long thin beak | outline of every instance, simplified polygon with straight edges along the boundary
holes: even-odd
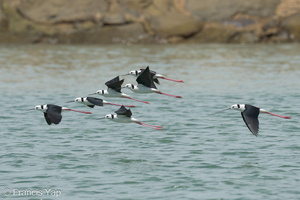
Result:
[[[27,110],[30,110],[28,111],[34,110],[36,109],[32,108]]]
[[[105,117],[101,117],[103,118],[97,118],[100,119],[105,119]]]
[[[67,103],[71,103],[75,101],[66,101],[68,102],[64,102]]]
[[[90,93],[92,94],[87,94],[89,95],[93,95],[98,93]]]
[[[231,110],[230,109],[232,108],[230,107],[222,110],[221,111]]]
[[[130,73],[126,73],[128,74],[121,75],[123,76],[130,75]]]

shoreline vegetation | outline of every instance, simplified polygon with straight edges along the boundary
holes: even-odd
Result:
[[[0,43],[29,43],[72,44],[143,44],[190,43],[282,43],[291,42],[298,43],[300,39],[300,0],[253,0],[249,1],[237,0],[122,0],[48,0],[0,0]]]

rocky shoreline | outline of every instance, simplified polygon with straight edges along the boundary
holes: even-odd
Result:
[[[56,43],[89,44],[106,44],[115,43],[128,44],[171,43],[267,43],[300,42],[300,0],[253,0],[249,1],[239,0],[62,0],[0,0],[0,43]]]

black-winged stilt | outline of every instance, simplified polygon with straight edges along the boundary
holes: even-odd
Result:
[[[95,91],[97,92],[90,95],[96,94],[103,95],[101,96],[108,97],[119,97],[126,98],[137,101],[144,103],[150,104],[149,103],[149,102],[136,99],[133,98],[126,94],[121,92],[121,85],[123,84],[124,80],[125,79],[120,80],[119,77],[119,76],[116,77],[106,82],[105,85],[109,88],[106,90],[101,90]]]
[[[126,84],[125,87],[137,93],[156,93],[165,95],[178,98],[182,98],[182,96],[173,95],[165,93],[162,92],[158,90],[154,83],[153,79],[151,77],[150,70],[148,66],[147,68],[140,73],[136,80],[138,84],[137,86],[132,84]]]
[[[64,107],[59,106],[51,104],[48,104],[44,105],[40,105],[34,106],[36,107],[30,110],[38,110],[43,111],[44,115],[44,117],[48,125],[54,124],[58,124],[61,122],[62,118],[61,112],[64,111],[72,111],[87,114],[93,114],[90,112],[80,111],[71,109]]]
[[[144,123],[132,117],[132,113],[130,109],[127,109],[123,106],[122,106],[116,111],[114,112],[117,114],[108,114],[104,117],[99,119],[109,119],[115,122],[124,123],[134,123],[147,127],[158,130],[162,130],[163,127],[161,126],[152,125]]]
[[[154,71],[150,70],[150,73],[153,80],[155,82],[158,84],[160,84],[158,78],[167,80],[176,82],[180,82],[182,83],[185,81],[172,79],[166,77],[166,76],[159,74]],[[144,70],[146,69],[142,69],[138,70],[134,70],[129,72],[130,73],[124,74],[127,75],[131,75],[136,77],[140,75],[143,70]],[[148,65],[147,67],[149,67]]]
[[[72,101],[68,101],[65,103],[77,102],[85,105],[89,107],[94,108],[96,106],[103,106],[105,104],[110,105],[121,106],[120,104],[116,104],[108,102],[99,98],[91,97],[79,97],[77,98],[76,98]],[[136,107],[133,105],[123,105],[126,107]]]
[[[235,104],[230,107],[224,110],[228,110],[231,109],[240,111],[243,119],[248,128],[251,132],[252,134],[256,136],[258,135],[259,127],[258,115],[261,113],[265,113],[268,114],[282,118],[286,119],[290,119],[292,117],[288,116],[283,116],[269,112],[263,109],[256,107],[252,105],[246,104]]]

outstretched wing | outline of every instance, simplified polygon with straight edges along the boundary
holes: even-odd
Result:
[[[156,87],[153,81],[153,78],[152,78],[150,73],[149,66],[146,69],[142,70],[142,71],[138,77],[137,77],[136,81],[140,84],[146,85],[144,86],[151,88],[155,88],[156,90]]]
[[[105,85],[109,88],[116,90],[117,92],[121,92],[121,85],[123,84],[124,80],[125,79],[120,80],[119,77],[119,76],[116,77],[106,82]]]
[[[87,100],[91,103],[98,106],[103,106],[103,100],[98,98],[92,97],[87,97]]]
[[[44,112],[44,117],[48,125],[51,125],[52,123],[51,119],[48,117],[47,113]]]
[[[157,73],[155,71],[151,70],[150,71],[151,77],[152,77]],[[140,73],[146,69],[140,69],[141,72]],[[149,68],[149,66],[146,67]]]
[[[58,124],[60,123],[62,119],[62,115],[61,114],[62,108],[60,106],[52,105],[53,104],[48,104],[47,107],[48,107],[46,111],[46,113],[44,113],[44,116],[49,126],[51,123]]]
[[[118,115],[124,115],[128,117],[131,117],[132,115],[132,111],[131,113],[130,109],[126,109],[123,105],[116,111],[114,112]]]
[[[156,75],[156,72],[152,70],[150,70],[150,75],[152,79],[155,83],[160,84],[159,80],[156,78],[153,77]],[[146,69],[140,69],[141,72],[139,74]],[[147,67],[149,67],[148,65]]]
[[[258,116],[260,112],[260,109],[254,106],[247,104],[245,105],[245,109],[241,114],[246,125],[253,135],[257,136],[258,134],[259,129],[259,125]]]

